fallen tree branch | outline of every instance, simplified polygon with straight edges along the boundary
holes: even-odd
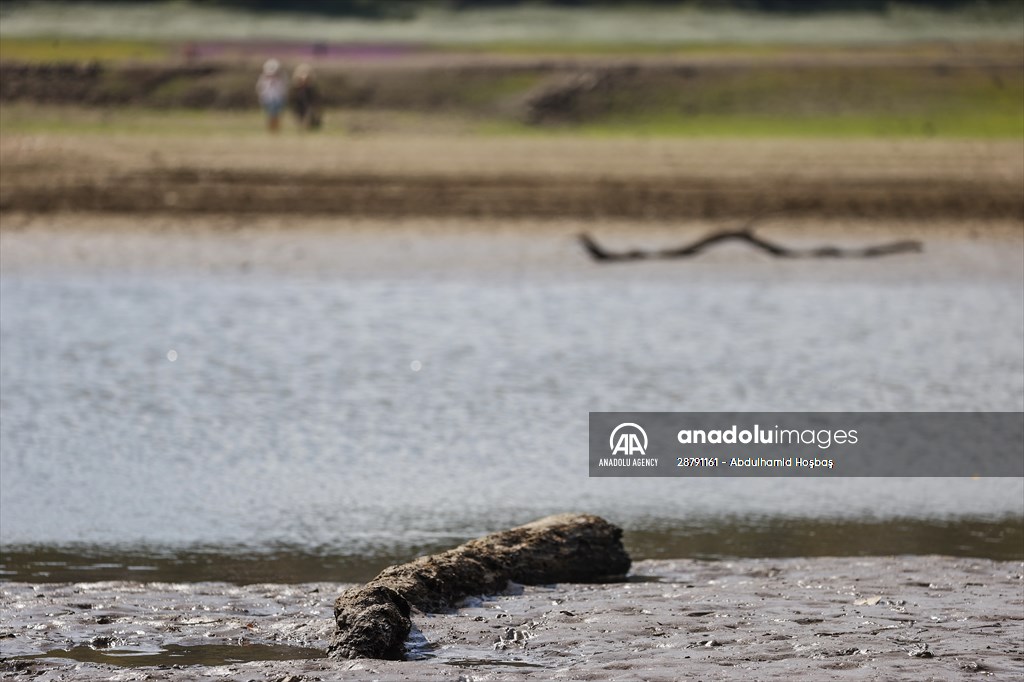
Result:
[[[757,236],[748,229],[715,232],[692,243],[679,248],[647,251],[637,250],[614,252],[605,249],[586,233],[579,235],[580,242],[584,248],[595,260],[605,262],[684,258],[695,256],[703,252],[707,247],[727,241],[737,241],[744,242],[775,257],[784,258],[870,258],[903,253],[921,252],[924,248],[920,241],[912,240],[900,241],[860,248],[842,248],[834,246],[825,246],[808,249],[795,249],[782,246]]]
[[[561,582],[590,582],[624,576],[632,563],[621,542],[622,530],[597,516],[565,514],[545,518],[526,525],[482,537],[440,554],[420,558],[406,564],[389,567],[364,586],[348,590],[336,599],[334,612],[337,629],[327,653],[334,658],[370,658],[400,660],[404,654],[404,642],[410,632],[412,607],[428,612],[447,609],[466,596],[500,592],[511,581],[526,584],[547,584]]]

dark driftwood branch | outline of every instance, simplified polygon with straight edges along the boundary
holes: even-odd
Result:
[[[387,568],[365,586],[345,591],[335,602],[336,631],[328,652],[334,658],[366,658],[401,659],[404,654],[404,642],[410,631],[412,606],[427,612],[447,609],[466,596],[500,592],[511,581],[526,584],[545,584],[561,582],[588,582],[624,576],[630,567],[630,559],[621,542],[622,530],[597,516],[568,514],[548,517],[529,524],[479,538],[440,554],[421,558],[409,563]]]
[[[825,246],[808,249],[793,249],[776,244],[755,235],[748,229],[716,232],[685,246],[673,249],[655,250],[648,251],[636,250],[621,252],[607,251],[588,234],[582,234],[578,237],[586,251],[597,261],[608,262],[639,260],[685,258],[698,255],[708,247],[729,240],[745,242],[776,257],[783,258],[869,258],[902,253],[921,252],[923,247],[919,241],[911,240],[894,242],[862,248],[843,248],[832,246]]]

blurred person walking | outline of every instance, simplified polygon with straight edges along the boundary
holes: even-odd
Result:
[[[320,129],[322,122],[322,116],[319,90],[314,81],[312,69],[308,64],[301,64],[294,71],[288,97],[289,103],[301,129],[310,130]]]
[[[277,132],[280,128],[280,116],[286,104],[288,92],[286,78],[282,72],[280,63],[275,59],[268,59],[263,66],[262,72],[256,83],[256,91],[259,102],[264,111],[267,118],[267,127],[270,132]]]

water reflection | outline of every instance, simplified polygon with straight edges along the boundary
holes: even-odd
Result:
[[[627,531],[624,542],[634,560],[678,558],[723,559],[740,557],[861,556],[873,555],[936,554],[1010,560],[1024,560],[1024,520],[1009,517],[999,520],[957,520],[949,521],[906,519],[881,520],[761,519],[720,519],[688,524],[651,519],[641,529]],[[416,544],[381,546],[371,552],[354,554],[296,546],[259,549],[240,547],[203,547],[179,548],[70,546],[58,547],[23,545],[6,547],[0,565],[3,579],[39,583],[118,580],[173,582],[223,581],[240,584],[316,582],[320,581],[365,582],[389,565],[448,548],[470,537],[455,536]]]

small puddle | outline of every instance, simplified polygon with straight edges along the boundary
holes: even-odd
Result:
[[[87,645],[81,645],[68,649],[59,649],[40,654],[15,657],[22,660],[45,658],[66,658],[81,662],[106,664],[127,667],[137,667],[171,665],[192,665],[217,666],[236,663],[326,658],[326,653],[318,649],[279,645],[206,645],[186,646],[170,644],[158,650],[109,649],[99,650]]]
[[[460,667],[508,666],[509,667],[534,668],[545,668],[546,666],[539,664],[515,660],[487,659],[456,659],[445,661],[444,664]]]
[[[437,643],[430,643],[420,629],[413,624],[410,634],[406,640],[405,645],[406,652],[404,660],[411,661],[419,661],[431,659],[437,655],[432,652],[437,648]]]

